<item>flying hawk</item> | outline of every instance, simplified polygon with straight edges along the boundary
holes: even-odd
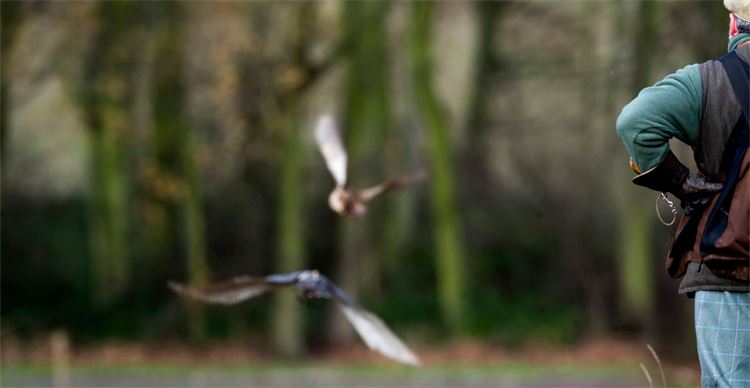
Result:
[[[361,307],[324,275],[320,274],[317,270],[307,270],[282,274],[275,274],[263,277],[240,276],[224,282],[201,287],[191,287],[173,282],[168,282],[168,286],[176,293],[211,304],[233,305],[280,287],[292,286],[302,300],[323,299],[333,300],[369,348],[379,352],[387,357],[402,363],[414,366],[420,366],[420,361],[416,356],[377,316]]]
[[[317,144],[329,170],[333,176],[336,186],[327,199],[332,210],[339,214],[347,216],[362,216],[366,211],[365,204],[381,194],[392,190],[401,188],[424,179],[426,174],[421,170],[409,175],[387,181],[378,185],[369,188],[358,190],[349,189],[346,185],[347,177],[347,154],[344,148],[338,131],[331,115],[324,115],[319,118],[315,128],[315,139]]]

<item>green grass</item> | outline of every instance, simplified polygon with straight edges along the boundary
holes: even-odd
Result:
[[[432,365],[417,369],[393,365],[372,365],[361,363],[283,363],[262,362],[258,363],[196,366],[185,364],[82,365],[74,366],[72,372],[74,384],[119,385],[126,384],[147,385],[234,385],[238,383],[267,386],[282,386],[292,384],[300,386],[335,386],[358,385],[399,386],[450,385],[454,386],[471,385],[515,385],[529,383],[548,385],[576,382],[591,386],[597,386],[602,383],[629,386],[645,385],[646,381],[637,365],[583,365],[575,364],[553,365],[538,365],[514,362],[497,364],[453,365]],[[51,371],[47,365],[8,365],[2,368],[2,386],[43,384],[51,378]],[[673,380],[669,380],[676,385],[685,385]]]

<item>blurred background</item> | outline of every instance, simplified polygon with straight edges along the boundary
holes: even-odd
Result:
[[[167,279],[202,284],[243,274],[258,275],[316,267],[380,317],[430,364],[489,363],[501,368],[517,359],[533,366],[545,359],[556,366],[572,358],[582,364],[619,361],[636,382],[646,383],[636,363],[651,360],[644,344],[651,343],[664,358],[693,372],[697,366],[692,327],[692,301],[676,294],[676,284],[662,268],[671,229],[657,222],[653,192],[631,185],[628,157],[613,128],[620,109],[642,88],[685,65],[716,58],[726,51],[728,16],[720,1],[640,2],[613,1],[397,2],[198,2],[28,2],[2,1],[2,246],[2,361],[11,382],[48,382],[43,365],[56,357],[87,365],[110,360],[148,364],[155,358],[199,365],[214,362],[273,367],[274,362],[308,367],[314,359],[391,366],[368,351],[329,303],[299,303],[291,292],[278,292],[236,307],[202,306],[185,302],[165,288]],[[429,176],[425,183],[376,199],[362,219],[344,219],[326,207],[333,181],[313,141],[312,128],[319,114],[333,112],[349,152],[350,185],[361,188],[424,166]],[[678,153],[685,161],[691,154],[683,146]]]

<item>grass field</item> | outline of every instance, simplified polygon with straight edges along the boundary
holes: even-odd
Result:
[[[176,345],[135,345],[113,344],[87,349],[78,349],[70,354],[71,366],[64,367],[63,382],[69,379],[72,386],[144,386],[163,387],[170,386],[333,387],[648,387],[648,382],[639,366],[641,361],[650,369],[656,387],[662,386],[658,371],[646,350],[640,351],[638,346],[613,342],[580,345],[573,348],[534,348],[515,351],[507,351],[471,342],[445,347],[418,350],[425,364],[422,368],[404,367],[384,359],[362,347],[314,355],[295,361],[281,361],[267,355],[249,352],[246,345],[222,346],[214,345],[195,348]],[[3,387],[34,387],[55,385],[51,363],[41,347],[22,356],[10,354],[5,348],[0,381]],[[666,368],[668,386],[697,386],[697,372],[694,367],[667,363]]]
[[[557,367],[516,364],[472,366],[430,366],[418,369],[384,366],[370,366],[358,364],[342,365],[274,364],[241,366],[237,365],[204,367],[180,365],[76,366],[71,370],[71,383],[75,386],[238,386],[283,387],[309,386],[318,387],[369,387],[376,386],[399,387],[495,387],[502,386],[535,387],[634,387],[647,386],[647,382],[638,366],[583,366],[569,365]],[[53,386],[52,371],[46,366],[4,366],[2,373],[2,383],[3,387],[24,386]]]

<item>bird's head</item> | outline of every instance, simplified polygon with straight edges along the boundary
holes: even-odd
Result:
[[[329,194],[328,201],[329,205],[332,210],[339,214],[345,215],[347,212],[348,205],[351,201],[351,196],[349,192],[342,186],[338,186]]]
[[[357,198],[356,193],[353,193],[342,186],[337,186],[331,193],[328,198],[329,206],[338,214],[346,216],[363,216],[366,212],[366,207],[362,201]]]
[[[299,277],[296,285],[298,294],[302,299],[307,300],[326,298],[330,298],[331,296],[329,290],[329,281],[326,277],[322,275],[316,270],[303,272]]]

